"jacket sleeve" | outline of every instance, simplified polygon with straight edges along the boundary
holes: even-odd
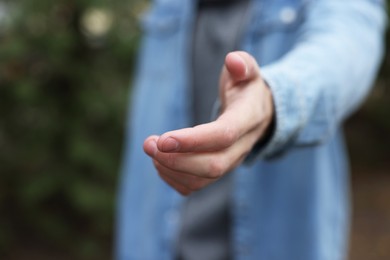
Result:
[[[381,60],[383,49],[383,38],[386,21],[386,16],[383,1],[375,0],[318,0],[311,3],[308,8],[307,18],[304,22],[299,39],[295,47],[279,60],[271,64],[261,68],[261,74],[272,90],[276,112],[275,119],[275,128],[272,136],[267,143],[257,151],[255,157],[267,158],[272,157],[284,151],[289,147],[296,146],[314,145],[323,142],[337,130],[343,120],[358,107],[367,95],[374,80]]]

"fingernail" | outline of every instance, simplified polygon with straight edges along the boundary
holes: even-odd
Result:
[[[238,57],[241,61],[245,68],[244,76],[245,78],[248,74],[248,67],[246,63],[244,58],[242,58],[238,53],[237,55]]]
[[[242,58],[240,54],[236,53],[236,59],[240,61],[244,66],[245,67],[244,72],[244,79],[248,74],[248,66],[247,66],[244,58],[243,57]]]
[[[165,152],[170,152],[177,151],[179,147],[179,142],[173,138],[171,137],[169,137],[163,142],[162,147],[162,151]]]
[[[158,150],[157,148],[157,144],[155,140],[151,140],[145,145],[148,145],[144,148],[145,150],[145,151],[149,156],[154,157],[156,154]]]

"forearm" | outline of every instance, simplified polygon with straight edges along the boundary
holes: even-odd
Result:
[[[306,145],[318,143],[324,140],[333,133],[343,119],[353,111],[361,102],[367,94],[377,71],[382,53],[382,40],[385,21],[384,7],[377,1],[360,0],[328,1],[314,1],[309,8],[307,19],[303,27],[302,33],[296,45],[285,57],[273,64],[262,68],[262,75],[272,89],[276,112],[276,127],[272,138],[262,152],[263,156],[271,156],[291,145]]]

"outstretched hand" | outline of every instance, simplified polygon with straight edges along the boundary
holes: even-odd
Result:
[[[261,77],[258,64],[252,56],[245,52],[233,52],[226,55],[225,64],[221,73],[220,86],[221,114],[215,121],[190,128],[186,128],[168,132],[160,136],[149,136],[144,143],[144,150],[153,160],[155,166],[161,178],[181,194],[187,195],[204,187],[217,180],[225,174],[239,165],[250,151],[256,142],[262,138],[270,124],[274,113],[272,95],[270,90]]]

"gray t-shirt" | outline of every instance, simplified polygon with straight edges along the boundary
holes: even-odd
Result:
[[[245,23],[245,15],[249,1],[245,0],[199,0],[199,7],[192,49],[193,65],[193,99],[194,125],[210,122],[213,107],[218,95],[219,78],[226,54],[231,51],[236,50],[239,45]],[[223,178],[202,190],[194,193],[187,198],[182,214],[182,225],[177,250],[177,259],[186,260],[213,259],[231,259],[230,230],[231,223],[230,214],[230,207],[231,173]]]

